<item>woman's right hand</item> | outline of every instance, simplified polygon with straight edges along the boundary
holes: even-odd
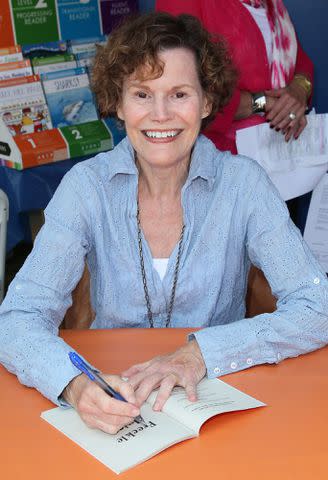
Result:
[[[121,401],[111,397],[102,390],[98,385],[93,382],[84,374],[80,374],[71,381],[64,390],[62,395],[65,401],[75,408],[84,422],[91,428],[98,429],[110,434],[115,434],[124,426],[133,422],[135,417],[139,415],[140,411],[136,404],[137,403],[133,387],[127,382],[122,380],[119,376],[113,375],[103,375],[104,380],[108,383],[128,401],[126,402]]]

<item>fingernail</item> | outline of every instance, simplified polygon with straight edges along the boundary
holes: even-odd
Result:
[[[274,128],[271,124],[270,127],[272,130]]]
[[[157,411],[158,409],[159,411],[159,404],[157,403],[155,403],[153,407],[153,410]]]
[[[132,416],[136,416],[139,415],[140,411],[139,413],[139,409],[133,409],[132,412]]]
[[[276,128],[276,131],[279,132],[280,130],[280,128]]]

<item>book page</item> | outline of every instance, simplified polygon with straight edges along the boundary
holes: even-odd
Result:
[[[119,473],[131,467],[148,459],[171,445],[188,438],[196,436],[191,430],[162,412],[154,412],[149,405],[145,404],[141,409],[141,414],[146,423],[134,422],[120,430],[115,436],[87,427],[74,409],[55,408],[42,413],[41,417],[60,431],[116,473]]]
[[[180,422],[189,427],[197,434],[202,424],[211,417],[221,413],[247,409],[265,406],[265,404],[221,381],[217,379],[203,379],[198,385],[198,400],[195,402],[191,402],[186,398],[185,390],[181,387],[176,387],[165,405],[163,411]],[[156,392],[153,392],[147,400],[153,406],[156,396]]]
[[[254,159],[263,167],[285,201],[304,194],[312,190],[327,171],[328,159],[328,114],[316,114],[311,112],[307,117],[308,125],[297,140],[293,139],[286,143],[283,135],[270,128],[267,123],[236,131],[236,140],[238,153]]]

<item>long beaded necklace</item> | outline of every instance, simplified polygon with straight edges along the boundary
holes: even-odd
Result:
[[[149,294],[144,264],[144,260],[142,242],[141,229],[139,207],[139,202],[137,202],[137,219],[138,241],[140,264],[141,269],[144,291],[145,299],[147,307],[147,312],[150,328],[154,328],[153,316]],[[182,227],[179,240],[177,257],[175,267],[169,306],[167,313],[165,328],[169,327],[174,303],[177,282],[178,278],[179,268],[182,246],[183,237],[184,235],[185,226],[183,223]]]

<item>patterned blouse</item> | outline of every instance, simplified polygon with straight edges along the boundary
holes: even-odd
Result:
[[[264,363],[276,363],[283,359],[320,348],[328,342],[328,296],[327,279],[290,219],[285,205],[261,167],[251,159],[220,152],[206,137],[200,136],[194,145],[189,174],[181,193],[185,227],[176,294],[170,327],[201,327],[194,335],[200,346],[210,378]],[[37,238],[32,252],[12,283],[0,308],[0,362],[26,385],[33,386],[54,402],[71,379],[79,373],[69,360],[68,353],[71,349],[58,335],[58,328],[71,301],[71,293],[81,276],[86,259],[91,275],[91,299],[96,315],[92,328],[148,328],[148,321],[139,258],[136,220],[138,173],[131,144],[126,138],[111,152],[103,153],[72,168],[64,178],[45,212],[46,221]],[[155,327],[164,327],[172,285],[177,247],[172,252],[163,282],[154,267],[149,246],[142,237],[145,268]],[[273,313],[245,319],[245,295],[250,262],[262,269],[278,301],[278,309]]]

